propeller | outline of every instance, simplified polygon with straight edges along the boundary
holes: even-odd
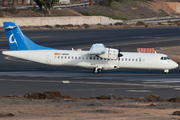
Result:
[[[118,53],[118,58],[123,56],[124,55],[120,53],[120,48],[119,46]]]

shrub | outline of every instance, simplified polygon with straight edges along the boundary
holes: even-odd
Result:
[[[53,29],[53,27],[49,25],[45,25],[46,28]]]
[[[166,14],[167,16],[167,14],[163,9],[159,9],[159,10],[162,14]]]
[[[135,24],[138,25],[145,25],[147,24],[143,21],[139,21]]]
[[[62,96],[60,92],[56,91],[49,91],[42,93],[44,94],[44,98],[47,99],[61,98],[62,98]]]
[[[25,94],[24,97],[25,98],[30,98],[30,95],[29,94]]]
[[[111,100],[117,100],[119,98],[114,94],[110,94],[107,98]]]
[[[13,6],[11,5],[7,7],[3,10],[7,12],[8,12],[12,14],[16,14],[20,12]]]
[[[57,28],[61,28],[62,26],[58,24],[56,24],[55,27]]]
[[[156,23],[159,25],[164,25],[160,22]]]
[[[180,111],[175,111],[175,113],[174,111],[172,115],[176,115],[180,116]]]
[[[65,26],[69,27],[73,27],[75,26],[71,24],[69,24]]]
[[[91,27],[87,24],[83,24],[82,26],[86,27],[84,28],[88,28]]]
[[[104,95],[103,95],[99,97],[95,97],[98,99],[106,99],[108,98]]]
[[[67,99],[72,98],[68,95],[64,95],[63,97],[62,95],[63,99]]]
[[[147,101],[152,102],[159,101],[163,102],[161,101],[165,101],[166,100],[161,97],[153,94],[149,94],[151,95],[145,97]]]
[[[95,24],[98,26],[102,26],[102,24],[98,23],[99,24]]]
[[[113,1],[114,0],[100,0],[99,3],[99,5],[106,6],[110,6]]]
[[[117,25],[115,26],[119,25],[123,25],[123,23],[121,22],[117,22],[113,25]]]
[[[31,94],[30,97],[30,98],[35,99],[44,99],[44,95],[42,93],[38,92],[35,92]]]
[[[167,21],[167,23],[172,23],[172,21]]]
[[[146,25],[143,26],[148,27],[147,23]]]
[[[172,102],[180,102],[180,97],[173,97],[175,98],[171,98],[167,101]]]

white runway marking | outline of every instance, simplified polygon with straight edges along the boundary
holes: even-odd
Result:
[[[64,83],[71,83],[68,81],[61,81]]]
[[[153,92],[150,90],[127,90],[125,91],[132,92]]]
[[[180,90],[180,88],[174,88],[174,90]]]

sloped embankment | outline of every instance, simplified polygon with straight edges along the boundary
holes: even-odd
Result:
[[[155,0],[155,1],[142,2],[136,1],[125,2],[121,3],[119,2],[115,2],[115,1],[110,4],[110,6],[95,5],[94,7],[85,7],[75,8],[73,9],[79,12],[85,15],[101,15],[106,16],[117,19],[123,19],[123,20],[141,18],[159,17],[175,15],[179,14],[173,10],[164,2],[159,0]]]

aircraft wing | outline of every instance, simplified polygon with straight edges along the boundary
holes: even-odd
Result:
[[[105,54],[106,50],[106,47],[102,44],[100,43],[96,44],[98,43],[95,44],[94,43],[89,51],[89,54],[92,55],[100,55]]]

